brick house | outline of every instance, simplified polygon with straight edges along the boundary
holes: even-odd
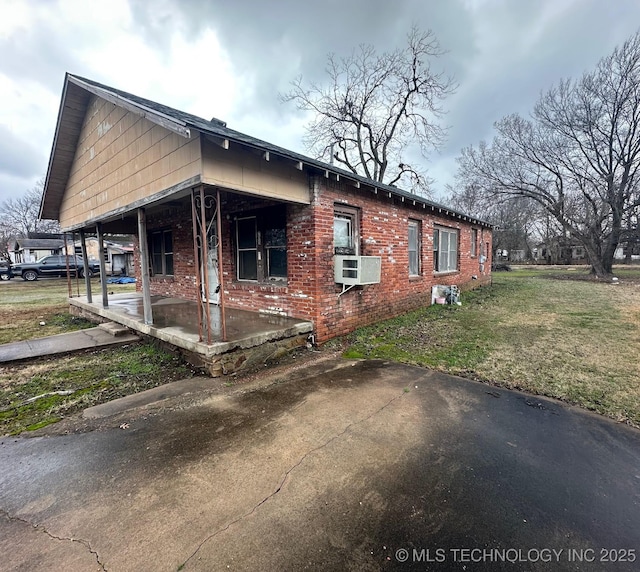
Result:
[[[304,321],[319,344],[363,326],[431,303],[432,286],[454,284],[463,289],[490,282],[492,231],[488,224],[392,186],[388,186],[234,131],[215,118],[209,121],[67,73],[41,209],[41,217],[59,220],[64,231],[103,240],[105,233],[127,233],[135,236],[135,270],[144,307],[143,324],[154,325],[153,301],[159,298],[190,301],[198,307],[199,342],[210,345],[224,341],[230,311],[250,311],[261,317],[270,316]],[[103,282],[103,308],[109,303]],[[211,321],[222,321],[221,334]],[[101,313],[87,293],[93,311]]]

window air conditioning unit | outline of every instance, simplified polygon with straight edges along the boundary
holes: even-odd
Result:
[[[334,262],[334,275],[336,283],[351,286],[380,283],[381,273],[381,257],[377,256],[366,256],[336,255]]]

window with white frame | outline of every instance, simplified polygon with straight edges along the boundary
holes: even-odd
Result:
[[[457,270],[458,252],[458,231],[455,229],[436,227],[434,230],[433,247],[434,255],[434,270],[437,272],[449,272]]]
[[[334,253],[340,255],[359,255],[359,216],[358,209],[341,205],[336,205],[334,209]]]
[[[414,220],[409,220],[408,227],[408,251],[409,273],[410,276],[416,276],[420,275],[420,247],[421,225],[420,221]]]
[[[472,228],[471,231],[471,246],[470,255],[473,257],[477,256],[478,229]]]

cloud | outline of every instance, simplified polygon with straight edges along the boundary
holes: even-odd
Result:
[[[20,178],[30,178],[39,175],[42,164],[43,155],[36,149],[26,141],[18,137],[5,126],[0,125],[0,173],[7,174]]]
[[[327,0],[320,2],[245,0],[110,0],[108,11],[83,0],[0,0],[0,131],[7,136],[3,149],[0,192],[18,194],[33,184],[29,176],[42,176],[51,147],[64,72],[70,71],[204,117],[219,116],[234,128],[300,152],[305,119],[292,104],[282,105],[277,97],[298,74],[311,81],[322,81],[328,52],[346,56],[361,43],[371,43],[381,52],[399,47],[413,24],[433,30],[447,54],[434,64],[457,78],[460,89],[444,103],[449,112],[444,121],[452,127],[446,147],[423,161],[442,188],[453,179],[455,159],[462,147],[491,136],[493,122],[509,112],[528,113],[540,93],[563,77],[576,77],[636,31],[640,17],[640,4],[635,0],[602,3],[598,0],[467,0]]]

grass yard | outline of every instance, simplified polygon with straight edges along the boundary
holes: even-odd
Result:
[[[138,343],[124,346],[103,349],[61,357],[49,357],[0,366],[0,435],[13,434],[46,426],[87,407],[176,380],[191,377],[196,373],[179,358],[148,343]],[[52,279],[29,283],[15,280],[0,283],[0,344],[57,334],[94,326],[88,321],[70,316],[68,312],[66,280]],[[122,292],[135,290],[135,284],[109,285],[109,292]],[[99,292],[99,280],[95,278],[94,295]]]
[[[90,327],[96,325],[80,318],[72,317],[68,311],[68,288],[66,279],[43,279],[33,282],[26,282],[18,277],[8,282],[0,282],[0,344],[52,335]],[[115,293],[135,291],[135,284],[108,284],[108,290]],[[74,296],[79,291],[81,295],[85,295],[84,282],[77,283],[73,278],[72,283]],[[94,296],[100,296],[100,279],[95,277],[92,281],[92,291]],[[42,321],[45,325],[41,326]]]
[[[463,294],[463,306],[431,306],[379,324],[359,330],[347,338],[346,357],[384,358],[432,368],[501,386],[557,398],[640,428],[640,273],[640,266],[615,269],[621,281],[618,285],[587,281],[585,269],[535,267],[494,274],[493,285]]]

